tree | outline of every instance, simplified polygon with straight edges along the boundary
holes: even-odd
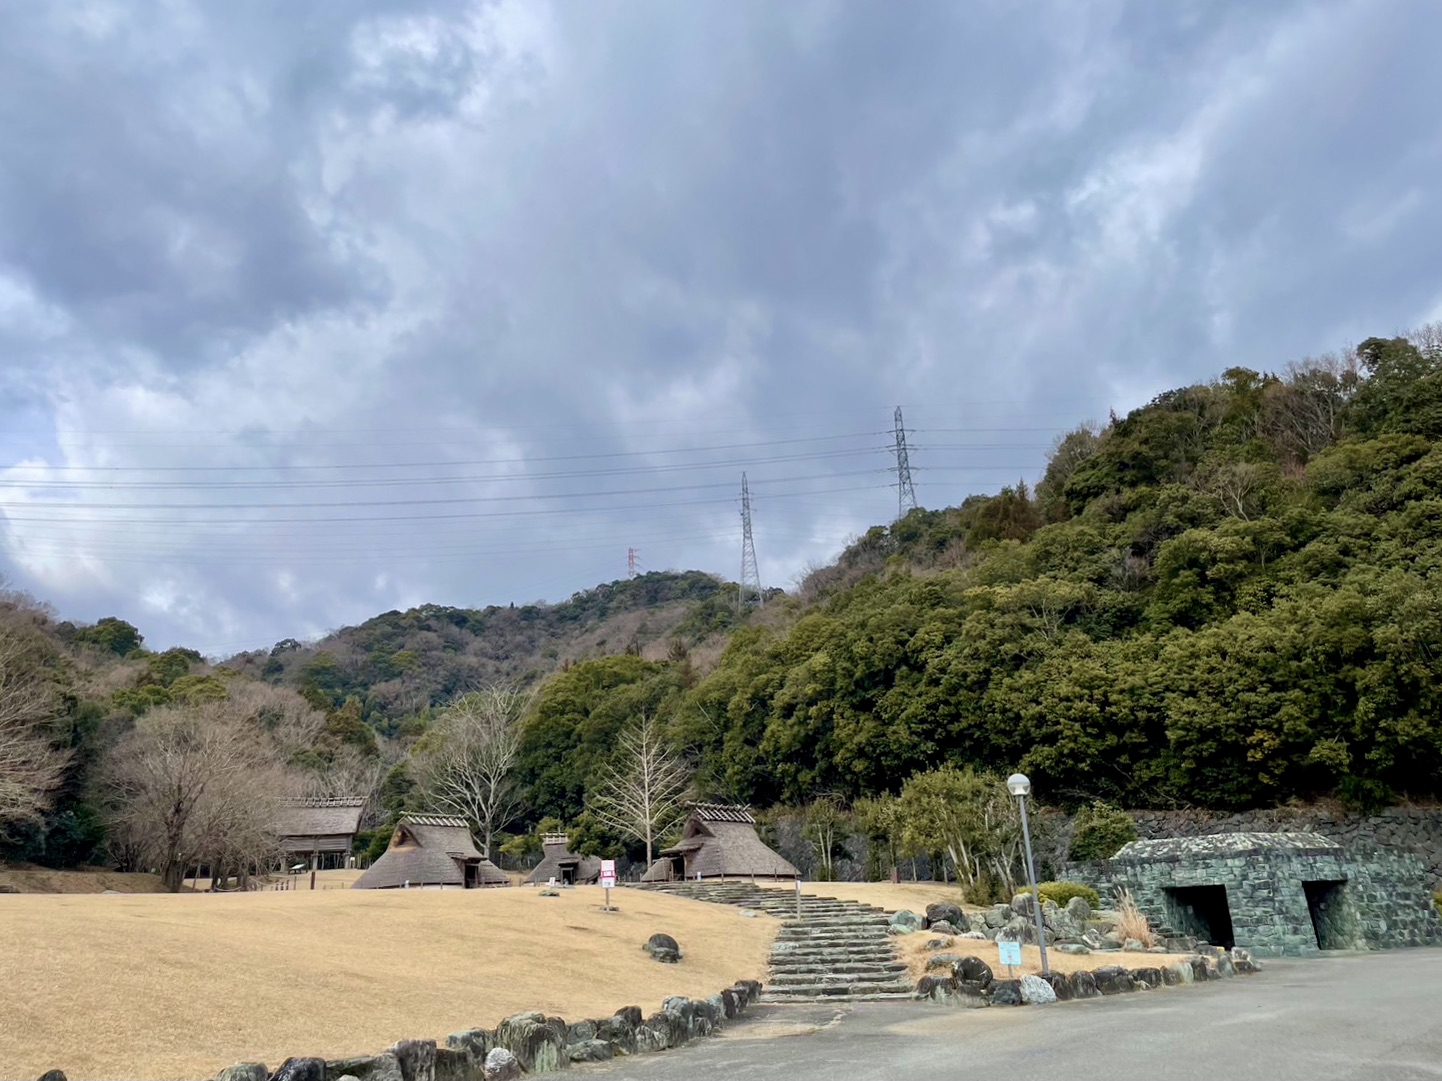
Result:
[[[942,852],[951,858],[958,877],[969,894],[977,891],[983,879],[989,877],[1009,891],[1014,890],[1021,837],[1017,808],[999,780],[988,774],[947,766],[913,776],[903,787],[898,804],[907,842],[915,851]]]
[[[857,824],[869,842],[868,872],[875,878],[888,877],[897,865],[898,846],[902,839],[902,825],[898,800],[886,792],[877,797],[868,797],[857,800],[853,806],[853,810]],[[883,852],[885,856],[884,867],[876,857]]]
[[[52,794],[63,778],[70,755],[54,746],[48,726],[56,714],[57,697],[44,664],[43,642],[20,626],[0,624],[0,827],[38,818],[51,804]]]
[[[816,849],[818,861],[817,877],[819,881],[835,881],[834,859],[839,845],[839,837],[850,824],[851,818],[835,797],[828,794],[816,799],[804,811],[803,835]]]
[[[688,768],[670,747],[660,724],[654,716],[643,713],[619,737],[616,757],[602,770],[589,807],[601,825],[619,834],[645,843],[647,867],[652,863],[655,837],[674,823],[679,816],[690,778]]]
[[[521,745],[520,718],[531,698],[511,685],[493,685],[458,699],[442,716],[418,750],[417,765],[422,791],[433,803],[476,822],[482,837],[482,851],[489,857],[493,834],[512,822],[521,804],[513,772]]]
[[[177,893],[190,867],[208,860],[214,875],[222,867],[240,870],[243,875],[260,870],[279,850],[272,826],[279,803],[296,788],[264,730],[230,702],[205,702],[184,706],[160,707],[146,712],[118,745],[105,767],[105,785],[110,799],[113,840],[141,864],[157,868],[166,889]]]

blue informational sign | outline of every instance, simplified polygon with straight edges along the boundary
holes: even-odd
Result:
[[[998,946],[999,963],[1008,966],[1020,966],[1022,962],[1021,944],[1017,942],[999,941]]]

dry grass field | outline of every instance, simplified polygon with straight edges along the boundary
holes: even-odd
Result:
[[[943,901],[955,903],[970,911],[978,911],[977,906],[962,903],[962,891],[954,884],[923,882],[894,884],[886,882],[802,882],[802,891],[807,895],[859,902],[875,906],[889,912],[907,909],[923,914],[927,904]],[[778,889],[794,893],[794,883],[776,884]],[[757,883],[769,887],[772,883]]]
[[[153,893],[160,889],[160,877],[150,874],[124,873],[101,869],[56,870],[23,864],[0,865],[0,886],[13,887],[22,893],[101,893],[107,890],[123,893]]]
[[[441,1038],[449,1031],[494,1023],[515,1011],[539,1009],[571,1019],[602,1016],[633,1002],[651,1013],[668,994],[709,995],[739,978],[763,978],[776,921],[741,917],[737,909],[636,890],[612,891],[619,913],[602,913],[600,888],[583,887],[546,899],[533,889],[458,891],[373,891],[329,890],[210,895],[0,895],[0,1077],[34,1077],[51,1068],[63,1068],[71,1079],[207,1078],[232,1061],[254,1060],[274,1068],[288,1054],[343,1055],[375,1052],[404,1037]],[[662,967],[641,951],[641,944],[657,930],[676,936],[686,956],[680,965]]]
[[[924,931],[894,938],[914,980],[926,974],[925,965],[927,958],[941,952],[977,957],[989,964],[998,978],[1009,978],[1011,970],[999,964],[998,948],[995,942],[958,938],[944,950],[927,950],[924,943],[933,937]],[[1188,955],[1115,952],[1074,955],[1048,949],[1048,964],[1052,971],[1067,973],[1082,970],[1093,970],[1106,965],[1120,965],[1129,969],[1166,966],[1182,960]],[[1022,946],[1022,965],[1014,970],[1016,976],[1041,972],[1040,951],[1036,946]]]

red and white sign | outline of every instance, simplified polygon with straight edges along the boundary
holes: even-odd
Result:
[[[614,860],[603,860],[601,861],[600,884],[607,889],[613,888],[616,884],[616,868]]]

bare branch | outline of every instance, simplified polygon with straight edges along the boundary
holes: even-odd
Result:
[[[601,772],[599,785],[590,799],[590,809],[601,824],[619,834],[645,842],[647,867],[652,863],[655,837],[675,822],[680,815],[690,780],[690,771],[670,747],[660,724],[655,718],[644,713],[620,734],[615,761]]]

